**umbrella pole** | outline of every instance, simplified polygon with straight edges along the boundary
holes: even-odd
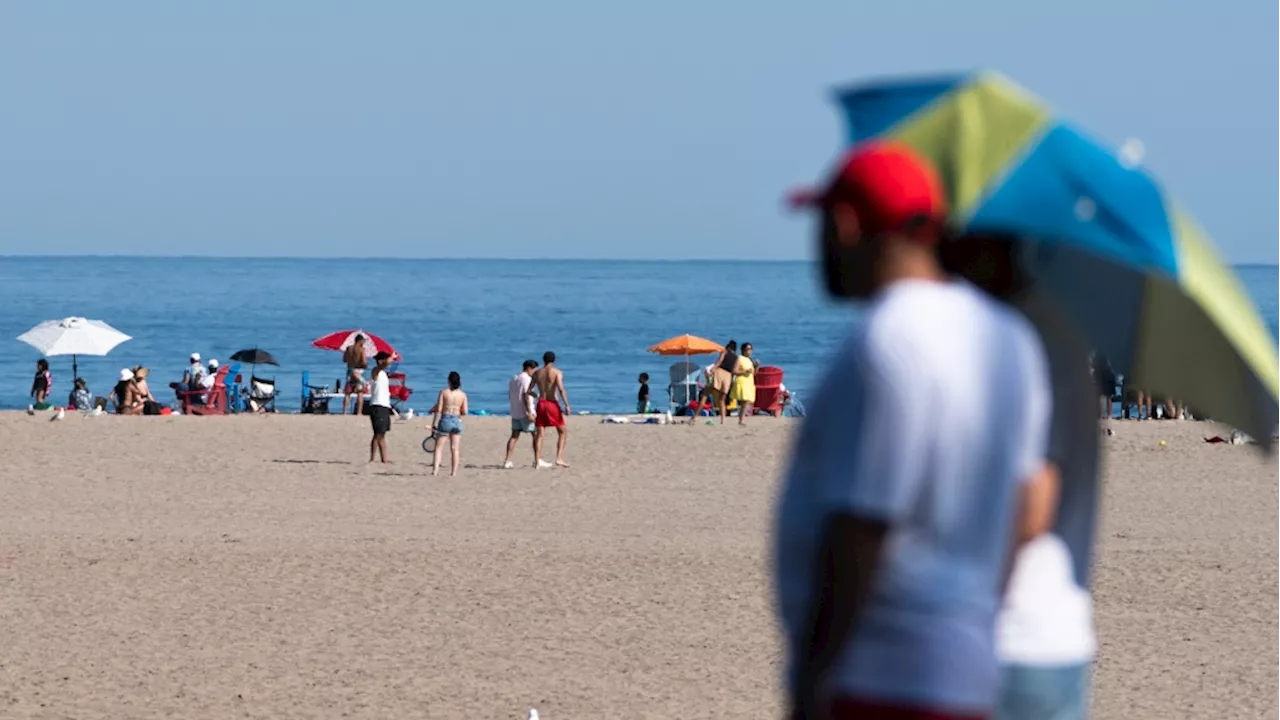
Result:
[[[77,358],[75,354],[73,354],[73,386],[75,381],[78,377],[78,373]]]
[[[690,409],[693,403],[697,399],[690,400],[688,397],[688,393],[689,389],[687,383],[688,376],[686,375],[682,383],[686,397],[686,410]],[[690,361],[690,357],[686,349],[685,360],[686,358],[685,370],[687,371]],[[691,417],[689,422],[692,424],[696,424],[697,416],[696,414]]]

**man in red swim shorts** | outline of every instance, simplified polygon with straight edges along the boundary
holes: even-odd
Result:
[[[534,373],[528,395],[538,398],[535,408],[535,427],[534,438],[535,468],[568,467],[563,457],[566,443],[567,430],[563,416],[571,413],[564,387],[563,374],[555,365],[556,357],[554,352],[548,351],[543,356],[543,366]],[[542,460],[543,438],[548,427],[555,427],[558,433],[556,460],[554,464]]]

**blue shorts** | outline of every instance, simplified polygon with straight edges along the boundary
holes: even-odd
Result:
[[[439,434],[448,435],[462,434],[463,430],[461,420],[458,415],[450,414],[442,414],[439,419],[436,429]]]
[[[533,433],[535,429],[535,424],[533,420],[529,419],[524,419],[512,418],[511,423],[511,429],[512,433]]]
[[[1012,664],[1001,667],[1001,686],[992,720],[1086,720],[1088,708],[1089,663],[1076,665],[1050,666],[1044,667]]]

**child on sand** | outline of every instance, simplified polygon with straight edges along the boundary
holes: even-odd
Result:
[[[37,367],[30,394],[34,402],[31,407],[35,410],[48,410],[51,406],[47,399],[52,388],[52,379],[47,360],[42,358],[37,361]]]
[[[637,398],[637,414],[647,414],[649,410],[650,392],[648,382],[650,376],[646,373],[639,374],[639,390]]]

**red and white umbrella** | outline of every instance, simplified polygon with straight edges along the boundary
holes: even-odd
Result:
[[[313,346],[322,349],[343,352],[354,343],[357,336],[363,336],[365,340],[365,352],[367,357],[371,358],[379,352],[387,352],[391,354],[392,361],[401,361],[401,356],[390,344],[378,336],[362,329],[335,331],[312,342]]]

